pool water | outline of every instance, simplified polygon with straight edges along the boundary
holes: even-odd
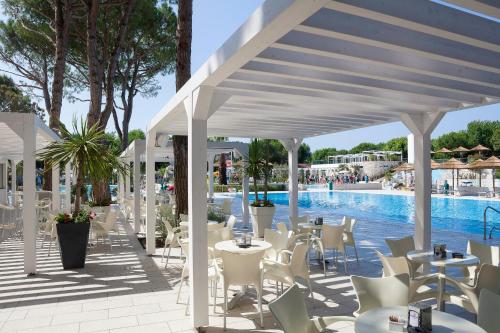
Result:
[[[395,222],[397,228],[397,222],[402,223],[413,224],[415,219],[414,204],[414,196],[408,195],[394,195],[330,191],[318,192],[305,192],[298,193],[299,214],[303,215],[308,214],[312,217],[323,216],[326,221],[337,221],[345,215],[369,222],[374,221]],[[483,211],[488,205],[500,210],[500,202],[492,200],[482,200],[432,197],[432,223],[433,229],[451,230],[464,233],[483,234]],[[288,209],[288,192],[268,193],[269,199],[277,205],[277,210],[284,213],[283,209]],[[488,221],[500,222],[500,215],[493,213],[488,213]],[[254,196],[250,194],[250,202]]]

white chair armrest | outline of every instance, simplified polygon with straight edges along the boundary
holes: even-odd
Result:
[[[329,326],[338,322],[354,322],[356,318],[348,316],[329,316],[325,317],[315,317],[311,319],[315,325],[316,327],[320,332],[328,328]]]

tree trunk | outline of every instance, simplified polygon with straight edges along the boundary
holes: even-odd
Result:
[[[176,64],[176,91],[179,91],[182,87],[189,79],[191,75],[190,66],[191,68],[191,53],[192,31],[192,0],[178,0],[178,11],[176,35],[177,39]],[[176,203],[176,214],[178,218],[180,213],[186,214],[188,209],[187,190],[188,185],[187,172],[187,136],[173,136],[174,156],[175,181]]]
[[[219,159],[219,185],[227,185],[227,177],[226,162],[226,158],[224,153],[221,153]]]
[[[258,192],[257,180],[256,177],[253,177],[254,188],[255,196],[254,202],[258,203],[259,199]]]
[[[69,30],[72,12],[71,3],[67,0],[55,0],[55,60],[53,72],[52,95],[52,100],[50,110],[48,110],[49,116],[50,117],[49,124],[50,128],[58,132],[59,128],[59,121],[61,112],[63,95],[64,81],[66,61],[66,57],[68,49],[69,39]]]
[[[98,122],[101,110],[102,88],[102,78],[100,66],[97,53],[97,23],[99,11],[99,0],[89,0],[87,4],[87,59],[89,80],[90,100],[88,116],[87,115],[88,126],[90,127]]]
[[[42,188],[42,189],[46,191],[52,191],[52,169],[48,167],[46,168],[44,164]]]
[[[92,180],[93,202],[95,205],[100,206],[108,206],[111,202],[111,194],[110,192],[108,180]]]

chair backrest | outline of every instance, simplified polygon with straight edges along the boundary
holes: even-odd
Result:
[[[467,253],[477,256],[480,260],[480,264],[488,264],[496,266],[500,265],[500,246],[492,246],[484,244],[472,240],[468,240]]]
[[[181,222],[188,222],[189,220],[189,215],[185,214],[179,214],[179,219],[180,217]]]
[[[302,278],[307,278],[309,275],[309,268],[307,264],[307,255],[309,247],[307,244],[300,242],[294,248],[292,254],[290,263],[290,267],[294,275],[294,276],[298,276]]]
[[[495,266],[488,264],[483,264],[480,269],[477,277],[477,281],[475,287],[477,294],[483,289],[485,288],[497,294],[500,294],[500,266]]]
[[[207,243],[208,247],[214,249],[215,252],[215,244],[224,240],[222,231],[227,228],[223,228],[225,229],[221,229],[209,231],[207,233]]]
[[[273,246],[266,251],[266,255],[268,258],[277,259],[278,252],[282,250],[287,249],[288,245],[288,237],[287,233],[283,233],[278,231],[266,228],[264,231],[264,240]]]
[[[110,210],[108,214],[106,215],[105,220],[105,227],[107,231],[114,230],[112,231],[116,231],[118,230],[117,221],[117,214],[116,210]]]
[[[208,231],[212,231],[222,229],[225,227],[224,224],[225,223],[219,223],[215,224],[214,222],[214,224],[210,223],[212,224],[207,224],[207,229]]]
[[[402,274],[407,274],[411,277],[410,268],[406,257],[395,257],[385,256],[377,250],[374,250],[382,263],[383,267],[383,275],[384,277]]]
[[[280,222],[275,226],[277,226],[277,230],[283,233],[288,233],[288,229],[285,223],[284,222]]]
[[[229,217],[227,221],[226,226],[227,227],[232,230],[233,229],[235,224],[237,221],[236,217],[233,215],[229,216]]]
[[[303,215],[305,216],[290,217],[289,215],[289,220],[291,224],[292,229],[294,230],[298,228],[298,224],[303,223],[309,223],[310,220],[309,215]]]
[[[294,284],[280,296],[280,297],[269,303],[269,309],[284,331],[286,333],[305,333],[318,332],[313,323],[310,319],[307,310],[306,304],[303,295],[296,284]]]
[[[231,206],[232,204],[232,199],[226,198],[225,198],[221,206],[222,213],[226,215],[230,215],[232,212]]]
[[[345,227],[344,231],[347,232],[353,232],[354,225],[356,224],[356,219],[350,217],[344,216],[343,219],[342,223]]]
[[[344,225],[332,225],[324,224],[322,227],[322,234],[321,239],[322,237],[323,247],[326,249],[334,249],[343,250],[343,239]]]
[[[386,243],[390,249],[394,257],[406,257],[407,253],[411,251],[415,250],[415,245],[414,241],[413,236],[409,236],[399,239],[385,239]]]
[[[226,251],[222,251],[220,253],[223,263],[223,269],[224,285],[236,285],[259,284],[261,277],[261,271],[260,267],[263,254],[262,252],[258,252],[245,254],[239,254]]]
[[[409,293],[409,274],[401,274],[387,277],[375,278],[371,278],[352,275],[351,277],[351,281],[358,299],[359,308],[353,315],[359,315],[371,309],[380,307],[403,306],[408,305]]]
[[[481,290],[479,298],[479,307],[477,317],[477,324],[487,332],[498,332],[500,325],[500,316],[498,315],[498,311],[500,308],[500,295],[493,292],[485,288]]]

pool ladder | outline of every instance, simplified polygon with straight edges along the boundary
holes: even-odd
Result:
[[[483,214],[484,228],[484,232],[483,239],[486,240],[487,230],[487,211],[490,209],[499,214],[500,214],[500,211],[496,209],[491,206],[487,206],[484,210]],[[489,239],[493,238],[492,237],[492,234],[494,230],[500,230],[500,227],[494,224],[493,225],[489,233]]]

